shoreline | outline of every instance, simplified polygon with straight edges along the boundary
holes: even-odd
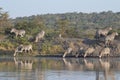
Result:
[[[51,57],[59,58],[63,58],[62,56],[64,55],[38,55],[33,57],[50,57],[53,58]],[[73,55],[68,55],[64,58],[83,58],[85,57],[84,56],[80,56],[76,57]],[[120,56],[103,56],[100,58],[119,58]],[[99,56],[86,56],[85,58],[98,58],[100,59]]]
[[[32,52],[34,53],[18,53],[18,55],[16,56],[15,57],[44,57],[47,58],[47,57],[52,58],[63,58],[63,53],[55,54],[39,54],[35,52],[36,53]],[[0,57],[14,57],[14,56],[13,55],[13,50],[9,50],[5,51],[0,50],[0,54],[1,52]],[[110,55],[109,56],[107,55],[102,56],[101,58],[119,58],[120,56],[119,52],[118,54]],[[67,54],[65,58],[83,58],[85,57],[82,55],[80,55],[77,57],[76,56],[71,54]],[[98,55],[97,55],[91,54],[93,55],[89,55],[84,58],[98,58],[100,59]],[[29,54],[29,55],[28,56],[28,54]]]

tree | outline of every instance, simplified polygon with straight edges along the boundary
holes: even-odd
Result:
[[[69,23],[68,20],[60,20],[57,22],[58,28],[58,30],[61,35],[65,36],[66,35],[66,31],[68,27]]]
[[[0,33],[4,33],[7,27],[8,29],[11,25],[12,27],[12,25],[9,19],[9,15],[8,12],[4,12],[2,8],[0,8]]]

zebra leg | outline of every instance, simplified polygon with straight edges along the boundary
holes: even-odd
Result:
[[[21,38],[22,37],[25,35],[21,34]]]
[[[20,34],[16,33],[15,32],[16,36],[16,37]]]
[[[87,55],[87,54],[86,52],[84,55],[84,59]]]
[[[65,52],[63,56],[64,59],[67,54],[67,52]]]
[[[36,37],[35,42],[38,42],[38,38],[37,39]]]
[[[29,50],[24,50],[26,54],[26,52]]]
[[[23,35],[19,35],[22,37],[23,37]]]
[[[78,53],[74,56],[78,57],[79,55],[79,53]]]
[[[31,48],[29,51],[28,49],[29,53],[30,55],[32,51],[32,50]]]
[[[17,48],[14,53],[14,57],[15,57],[18,51],[18,48]]]
[[[31,49],[28,51],[33,52],[33,50]]]
[[[107,44],[107,46],[110,46],[112,42],[110,41],[108,41]]]
[[[109,42],[110,41],[105,41],[105,46],[108,46]]]
[[[15,57],[17,53],[15,51],[14,56]]]
[[[16,33],[16,39],[18,35]]]
[[[18,51],[15,51],[14,56],[15,57],[16,56]]]
[[[103,57],[101,56],[103,55],[99,55],[99,58]]]

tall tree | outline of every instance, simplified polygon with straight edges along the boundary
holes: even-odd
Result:
[[[64,19],[66,20],[60,20],[57,22],[59,33],[64,36],[66,36],[66,31],[68,27],[69,23],[68,20]]]
[[[10,27],[11,25],[11,21],[10,23],[8,12],[4,12],[2,8],[0,8],[0,32],[3,33],[4,33],[5,29]]]

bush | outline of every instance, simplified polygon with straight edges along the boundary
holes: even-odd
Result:
[[[14,44],[12,42],[8,41],[3,41],[5,42],[0,42],[0,48],[5,50],[9,50],[14,49]]]
[[[63,51],[63,49],[61,45],[56,45],[52,43],[54,42],[50,41],[44,41],[46,42],[42,43],[41,48],[41,54],[52,54],[61,53],[59,52]]]

